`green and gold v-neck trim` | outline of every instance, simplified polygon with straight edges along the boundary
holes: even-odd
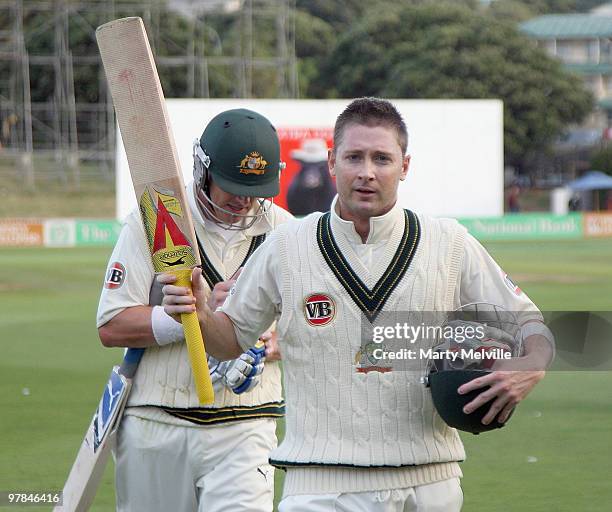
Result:
[[[202,274],[211,290],[213,289],[216,284],[226,280],[217,270],[206,253],[200,240],[198,238],[198,246],[201,259]],[[253,253],[264,241],[266,237],[265,232],[264,234],[253,236],[248,251],[239,267],[243,267]]]
[[[381,277],[372,289],[368,288],[355,272],[341,252],[333,236],[330,223],[331,213],[327,212],[319,219],[317,227],[317,240],[321,253],[330,268],[354,302],[369,320],[373,322],[381,311],[384,305],[407,271],[414,256],[420,239],[420,224],[416,215],[409,210],[404,210],[404,230],[399,245],[390,263]]]

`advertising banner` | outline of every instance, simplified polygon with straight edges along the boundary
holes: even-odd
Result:
[[[76,222],[76,246],[105,246],[114,245],[118,238],[121,228],[121,224],[117,221],[112,219],[94,220],[82,220],[78,219]]]
[[[43,246],[43,224],[39,221],[35,219],[8,219],[0,219],[0,246]]]
[[[507,215],[503,217],[489,218],[459,219],[472,235],[479,240],[496,240],[561,239],[578,239],[583,237],[583,230],[582,215],[578,213],[557,216],[549,214],[527,214]]]
[[[44,222],[44,243],[45,247],[70,247],[75,245],[76,237],[75,225],[76,223],[74,219],[66,218],[60,218],[56,219],[46,219]]]
[[[303,216],[315,211],[328,211],[336,191],[335,183],[329,174],[327,161],[328,149],[332,147],[333,139],[333,131],[331,127],[311,128],[305,127],[287,128],[279,127],[278,131],[281,148],[281,161],[286,162],[286,168],[281,172],[280,194],[274,199],[277,204],[297,216]]]
[[[585,213],[583,217],[584,223],[584,231],[585,237],[612,237],[612,213]]]

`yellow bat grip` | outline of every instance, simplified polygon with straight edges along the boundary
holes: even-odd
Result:
[[[196,312],[187,314],[181,314],[181,320],[183,327],[196,390],[200,404],[207,405],[214,403],[214,393],[209,371],[203,338],[201,332],[198,319]],[[191,289],[191,269],[170,272],[178,278],[174,285],[187,287]]]

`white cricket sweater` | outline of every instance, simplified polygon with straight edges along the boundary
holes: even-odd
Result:
[[[281,314],[277,329],[283,355],[284,390],[287,407],[285,439],[271,454],[271,463],[288,469],[284,494],[349,492],[408,487],[462,475],[457,462],[466,458],[463,446],[456,431],[445,424],[434,409],[429,389],[420,382],[425,368],[416,367],[410,372],[404,371],[359,373],[356,369],[356,355],[360,350],[361,309],[341,283],[347,275],[334,275],[319,246],[317,227],[322,214],[318,213],[280,227],[266,244],[268,253],[275,253],[274,271],[266,272],[264,250],[252,262],[259,267],[259,289],[268,289],[265,280],[268,274],[276,274],[279,297],[270,292],[272,302],[278,301]],[[466,232],[456,221],[418,216],[420,236],[409,267],[384,304],[383,311],[441,311],[453,309]],[[396,207],[384,216],[373,220],[384,243],[381,256],[372,261],[372,268],[366,268],[362,258],[341,234],[343,221],[332,213],[331,227],[338,249],[364,284],[371,289],[386,270],[401,242],[414,243],[414,232],[404,240],[404,210]],[[243,274],[223,309],[233,320],[246,315],[253,319],[259,306],[249,309],[252,276]],[[306,300],[313,295],[325,295],[333,304],[332,320],[323,325],[309,324]],[[241,344],[247,346],[238,321],[237,332]]]

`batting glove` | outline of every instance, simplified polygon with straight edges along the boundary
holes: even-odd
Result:
[[[229,361],[220,362],[209,356],[209,366],[211,374],[211,378],[215,391],[220,391],[224,386],[230,389],[236,394],[240,394],[252,390],[259,382],[259,377],[263,371],[265,358],[265,347],[263,343],[259,342],[254,346],[242,354],[239,358]]]

